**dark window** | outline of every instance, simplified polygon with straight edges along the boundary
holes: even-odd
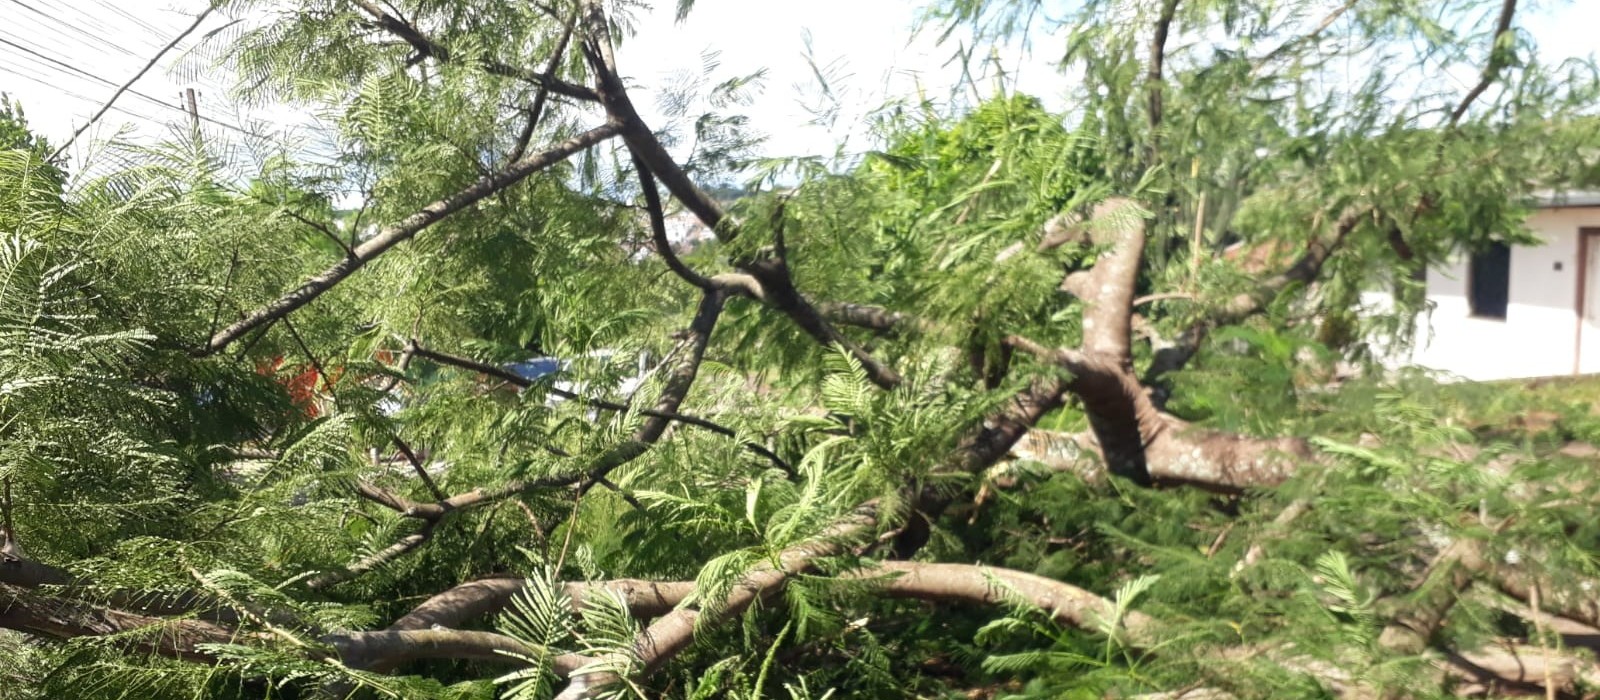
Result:
[[[1502,319],[1506,318],[1509,293],[1510,248],[1502,243],[1494,243],[1473,254],[1470,260],[1468,281],[1469,285],[1469,302],[1472,315],[1476,317]]]

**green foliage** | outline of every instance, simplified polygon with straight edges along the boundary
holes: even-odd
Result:
[[[1378,643],[1391,617],[1439,592],[1417,583],[1444,542],[1469,541],[1572,594],[1596,575],[1593,491],[1569,442],[1600,442],[1592,389],[1450,386],[1422,373],[1375,374],[1332,386],[1342,363],[1367,361],[1374,329],[1405,338],[1416,303],[1414,269],[1491,240],[1521,241],[1529,189],[1591,182],[1595,135],[1593,71],[1538,66],[1522,33],[1496,42],[1491,67],[1506,78],[1462,123],[1443,126],[1438,95],[1408,89],[1396,74],[1473,66],[1473,1],[1361,3],[1324,36],[1271,51],[1320,19],[1307,2],[1184,0],[1166,68],[1162,120],[1147,115],[1147,5],[1090,0],[1062,15],[1065,59],[1086,78],[1069,115],[1004,90],[968,105],[892,104],[874,115],[875,148],[848,163],[758,161],[742,115],[762,74],[726,75],[715,54],[667,93],[670,145],[692,144],[687,170],[700,182],[746,182],[717,189],[740,233],[683,255],[706,276],[782,253],[808,300],[878,305],[916,315],[889,332],[840,330],[906,378],[883,391],[847,348],[819,343],[766,303],[729,298],[680,412],[715,419],[717,430],[680,423],[646,451],[635,436],[684,355],[695,290],[661,269],[624,153],[600,147],[440,221],[305,306],[209,359],[194,353],[217,329],[345,258],[349,248],[504,165],[538,88],[491,66],[549,52],[561,37],[568,4],[397,2],[452,58],[438,62],[384,37],[347,2],[295,2],[214,52],[244,77],[243,97],[288,99],[323,117],[332,162],[306,163],[263,143],[234,148],[199,136],[155,146],[112,145],[69,182],[10,102],[0,102],[0,476],[13,482],[18,536],[33,559],[66,565],[91,601],[120,604],[132,589],[169,602],[196,590],[225,607],[274,613],[241,621],[236,643],[206,646],[214,664],[176,662],[139,651],[152,632],[48,644],[0,634],[0,698],[299,698],[322,692],[406,698],[549,698],[556,654],[587,653],[618,696],[708,698],[1119,697],[1202,684],[1244,697],[1324,697],[1331,689],[1273,654],[1334,665],[1377,689],[1443,695],[1446,684],[1418,681],[1430,658],[1391,655]],[[1152,233],[1136,290],[1142,320],[1135,364],[1147,368],[1153,346],[1234,300],[1324,236],[1345,210],[1364,212],[1314,285],[1286,285],[1258,319],[1213,329],[1195,362],[1159,387],[1196,430],[1311,437],[1324,459],[1273,491],[1233,497],[1095,481],[1014,459],[981,476],[948,468],[948,459],[1022,387],[1055,371],[1002,343],[1012,333],[1063,348],[1081,343],[1083,302],[1060,290],[1063,275],[1088,269],[1106,250],[1094,235],[1039,252],[1041,226],[1115,195],[1136,198]],[[485,659],[409,661],[392,676],[355,670],[312,653],[328,633],[381,628],[431,595],[467,580],[510,573],[529,577],[493,628],[525,645],[515,670]],[[1081,630],[995,582],[1000,609],[882,598],[876,581],[845,576],[927,520],[923,559],[984,563],[1038,574],[1109,598],[1115,613]],[[646,679],[626,602],[607,592],[574,611],[559,582],[624,578],[695,581],[696,645]],[[728,594],[869,501],[879,523],[731,621],[714,619]],[[454,495],[578,473],[619,452],[635,458],[579,489],[529,489],[428,525],[355,492],[358,483],[416,502]],[[1452,606],[1438,637],[1462,648],[1526,632],[1476,592]],[[1021,31],[1041,5],[954,0],[933,8],[933,20],[972,24],[979,39]],[[544,357],[563,367],[526,388],[403,353],[412,343],[498,365]],[[575,135],[593,116],[566,99],[549,100],[530,147]],[[1360,293],[1383,287],[1409,299],[1391,319],[1351,319]],[[426,544],[335,583],[312,583],[423,533]],[[570,50],[552,75],[579,85],[592,82],[579,50]],[[1364,83],[1330,79],[1353,61],[1386,67]],[[1137,614],[1161,621],[1158,639],[1133,638],[1127,622]],[[1071,404],[1040,423],[1081,429],[1083,407]],[[1269,259],[1265,267],[1217,255],[1234,242]],[[1288,528],[1272,521],[1299,500],[1314,504]],[[553,388],[625,406],[604,410]],[[747,446],[768,448],[793,474]]]
[[[46,139],[31,130],[21,104],[6,94],[0,92],[0,151],[19,151],[29,154],[38,161],[36,175],[59,187],[66,179],[67,175],[61,163],[51,160],[55,150]]]

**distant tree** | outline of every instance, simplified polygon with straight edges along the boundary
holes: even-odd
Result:
[[[48,161],[53,154],[53,149],[45,138],[36,134],[30,129],[21,104],[4,93],[0,93],[0,150],[19,150],[28,152],[42,161]],[[57,182],[65,181],[65,173],[59,161],[50,160],[46,165],[46,169]]]

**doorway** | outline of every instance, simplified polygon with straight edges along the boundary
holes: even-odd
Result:
[[[1574,374],[1600,373],[1600,228],[1580,228],[1579,233],[1577,296],[1577,332]]]

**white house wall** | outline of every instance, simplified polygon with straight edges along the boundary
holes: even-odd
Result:
[[[1577,337],[1577,277],[1579,273],[1578,230],[1583,227],[1600,227],[1600,208],[1539,209],[1529,220],[1530,230],[1545,242],[1539,246],[1516,246],[1511,249],[1507,313],[1505,319],[1472,318],[1467,297],[1467,255],[1460,255],[1447,264],[1427,271],[1427,294],[1435,309],[1419,318],[1418,346],[1411,352],[1410,363],[1473,380],[1488,380],[1573,374]]]

